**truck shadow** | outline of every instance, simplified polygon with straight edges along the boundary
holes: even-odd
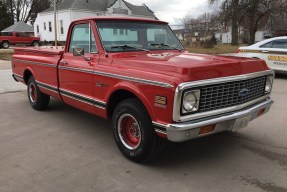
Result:
[[[276,79],[287,79],[287,74],[280,74],[276,73],[275,76]]]
[[[241,145],[236,137],[229,136],[234,133],[221,133],[216,135],[210,136],[195,140],[181,143],[175,143],[169,142],[162,154],[150,163],[143,166],[162,168],[173,167],[196,164],[199,162],[211,161],[213,160],[218,162],[218,159],[223,159],[232,156],[235,152],[234,148],[241,148]],[[128,161],[122,156],[115,143],[112,132],[112,126],[110,121],[98,117],[84,112],[69,106],[61,102],[54,100],[52,100],[51,106],[47,112],[54,116],[56,118],[60,116],[61,120],[70,131],[77,131],[80,136],[85,138],[85,142],[102,146],[111,153],[118,157],[115,159],[121,159],[121,161]]]

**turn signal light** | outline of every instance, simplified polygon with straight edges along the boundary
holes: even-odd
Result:
[[[266,109],[262,109],[257,113],[257,117],[258,117],[264,114],[265,110]]]
[[[214,131],[215,129],[215,125],[209,125],[207,126],[201,127],[199,133],[199,135],[202,135],[210,133]]]

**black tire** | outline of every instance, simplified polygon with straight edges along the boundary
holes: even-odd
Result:
[[[41,44],[37,41],[33,41],[32,44],[32,46],[37,47]]]
[[[151,119],[145,107],[139,100],[135,99],[127,99],[118,104],[114,111],[112,120],[113,124],[113,131],[115,140],[118,147],[124,156],[133,161],[139,163],[146,163],[152,160],[159,155],[164,148],[166,144],[167,140],[162,138],[158,137],[152,125]],[[126,135],[131,135],[132,139],[127,139],[130,138]],[[128,133],[125,132],[126,129],[128,129]]]
[[[7,41],[3,41],[1,45],[3,49],[8,49],[10,47],[10,43]]]
[[[50,96],[47,95],[41,92],[33,76],[31,76],[28,81],[27,88],[28,98],[31,105],[35,110],[39,110],[40,111],[45,110],[48,108],[50,100]]]

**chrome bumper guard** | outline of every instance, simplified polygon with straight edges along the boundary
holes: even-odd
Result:
[[[190,140],[201,137],[221,132],[226,131],[234,131],[235,122],[239,119],[250,115],[250,122],[258,117],[258,113],[264,109],[264,112],[260,116],[268,112],[272,104],[274,103],[270,98],[260,103],[244,109],[231,113],[216,116],[207,118],[183,123],[169,124],[166,129],[167,133],[168,140],[175,142],[180,142]],[[215,130],[207,134],[199,135],[200,128],[209,125],[215,125]]]

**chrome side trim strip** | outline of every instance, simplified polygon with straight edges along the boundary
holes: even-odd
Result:
[[[155,128],[155,131],[162,134],[167,135],[167,132],[166,131],[162,131]]]
[[[161,124],[153,121],[152,123],[155,124],[153,125],[164,129],[168,128],[167,127],[167,125]]]
[[[101,101],[94,99],[90,97],[85,96],[80,94],[63,89],[60,89],[60,93],[63,95],[75,100],[85,103],[90,105],[95,106],[102,109],[106,109],[106,102]]]
[[[130,81],[145,84],[152,85],[160,87],[169,88],[173,88],[174,86],[170,84],[162,82],[155,81],[138,78],[126,76],[113,74],[104,72],[88,70],[84,69],[69,67],[63,66],[59,66],[59,69],[74,71],[83,72],[85,73],[98,75],[107,77],[116,78],[118,79]]]
[[[24,80],[23,76],[19,75],[20,74],[13,73],[14,77],[20,80]]]
[[[43,88],[58,94],[60,93],[60,94],[70,98],[78,101],[81,102],[97,107],[105,110],[106,108],[106,103],[102,101],[97,100],[86,96],[84,96],[80,94],[63,89],[58,89],[57,87],[47,84],[37,81],[36,81],[39,87]]]
[[[95,71],[94,74],[108,77],[116,78],[118,79],[130,81],[140,83],[151,85],[152,85],[160,87],[169,88],[173,88],[174,86],[170,84],[166,83],[160,82],[149,80],[138,78],[126,76],[113,74],[109,73]]]
[[[63,70],[67,70],[72,71],[81,72],[91,74],[93,74],[93,70],[82,69],[78,68],[70,67],[63,66],[59,66],[58,68]]]
[[[270,94],[249,102],[244,104],[217,110],[200,113],[190,114],[192,115],[181,116],[180,113],[182,94],[184,90],[203,86],[216,84],[232,82],[238,81],[242,81],[254,78],[263,76],[272,75],[274,76],[274,71],[272,70],[267,70],[269,71],[258,72],[249,74],[234,76],[219,78],[205,80],[192,82],[184,83],[180,84],[177,88],[175,94],[173,112],[173,120],[176,122],[181,122],[193,120],[224,113],[239,110],[241,109],[257,103],[265,100],[269,98]]]
[[[61,91],[61,95],[65,96],[74,100],[76,100],[83,103],[93,106],[97,107],[98,108],[104,109],[105,111],[105,107],[99,106],[94,104],[90,102],[85,101],[81,99],[76,98],[70,95],[66,94],[62,92]]]
[[[39,85],[38,86],[42,88],[50,91],[55,93],[59,94],[59,91],[57,87],[51,85],[38,81],[35,82]]]
[[[167,126],[156,122],[152,122],[153,124],[153,126],[156,132],[164,134],[168,134],[166,133],[167,127]]]
[[[27,60],[15,59],[12,60],[15,62],[20,62],[30,64],[43,66],[55,68],[58,66],[54,64],[43,63],[41,62],[36,62]]]

